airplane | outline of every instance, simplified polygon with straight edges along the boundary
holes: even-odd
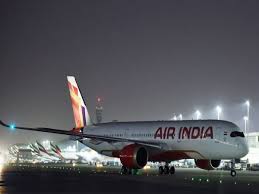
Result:
[[[52,154],[59,158],[63,162],[83,162],[100,161],[107,161],[108,158],[104,156],[103,157],[101,156],[95,151],[87,147],[79,151],[73,149],[74,147],[73,148],[72,146],[72,150],[63,149],[62,151],[61,148],[57,145],[51,142],[50,141],[50,145],[51,149],[47,151],[49,152],[48,153]]]
[[[54,144],[50,142],[51,150],[55,156],[56,156],[62,160],[64,160],[64,158],[62,154],[60,153],[62,152],[58,145],[54,145]]]
[[[62,151],[59,146],[51,142],[48,143],[50,143],[50,147],[51,148],[47,149],[41,144],[37,141],[36,140],[36,145],[32,144],[29,145],[30,148],[32,152],[32,154],[39,157],[45,161],[47,161],[46,160],[51,162],[56,161],[64,162],[68,162],[72,163],[73,161],[76,162],[86,161],[89,156],[87,157],[81,155],[81,153],[74,151],[68,151],[64,150]],[[89,155],[88,153],[87,155]]]
[[[76,140],[91,148],[99,153],[107,156],[119,158],[122,164],[121,174],[131,174],[133,169],[141,169],[146,165],[148,161],[166,163],[163,165],[159,166],[158,174],[174,174],[175,170],[174,166],[169,167],[169,162],[184,159],[194,159],[196,166],[205,170],[213,170],[217,168],[223,159],[227,160],[231,160],[231,169],[230,174],[232,177],[236,176],[235,165],[235,161],[245,156],[248,152],[248,146],[244,134],[240,128],[232,122],[221,120],[192,120],[170,121],[143,121],[121,122],[112,122],[96,124],[91,121],[88,111],[74,76],[67,76],[68,84],[74,117],[75,127],[71,130],[65,130],[41,127],[34,128],[30,127],[21,127],[7,124],[1,121],[0,124],[6,127],[11,128],[59,134],[68,135],[71,139]]]
[[[35,144],[29,144],[29,147],[33,156],[34,156],[34,161],[41,162],[49,162],[58,161],[57,158],[50,157],[52,156],[46,153],[43,153],[38,146],[37,143]]]
[[[30,144],[30,148],[31,147],[33,152],[37,155],[43,158],[44,159],[51,161],[58,161],[61,159],[54,154],[47,151],[44,146],[37,141],[36,140],[36,145],[38,146],[36,146],[32,144]]]
[[[41,156],[39,149],[36,145],[32,144],[29,144],[29,147],[33,155],[37,156]]]
[[[51,154],[55,155],[57,157],[62,161],[71,161],[69,162],[83,160],[81,156],[80,156],[76,153],[72,153],[62,152],[58,145],[54,145],[54,144],[50,142],[51,149],[52,153]]]

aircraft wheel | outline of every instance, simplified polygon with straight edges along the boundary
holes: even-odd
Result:
[[[133,175],[137,175],[138,173],[138,169],[132,169],[132,173]]]
[[[163,166],[159,166],[159,173],[161,176],[164,172],[164,170]]]
[[[170,167],[170,171],[169,169],[170,174],[175,174],[175,167],[174,166]]]
[[[122,166],[121,170],[121,174],[126,175],[128,173],[128,169],[124,166]]]
[[[232,177],[235,177],[236,175],[236,171],[235,170],[231,170],[231,172],[230,173]]]
[[[164,174],[167,174],[165,175],[169,174],[169,166],[165,166],[164,169]]]

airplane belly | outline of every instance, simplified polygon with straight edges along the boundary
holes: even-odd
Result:
[[[219,157],[217,153],[215,151],[215,146],[213,142],[208,140],[199,141],[195,140],[192,141],[188,140],[183,140],[185,141],[178,141],[173,143],[170,147],[171,147],[171,151],[175,151],[183,153],[187,156],[184,156],[187,157],[191,159],[208,159],[214,157]],[[182,158],[184,159],[186,158]]]
[[[177,150],[182,151],[191,158],[194,159],[210,159],[215,160],[226,159],[230,159],[234,158],[235,153],[233,153],[233,151],[235,148],[234,149],[232,145],[221,142],[217,142],[213,140],[206,140],[198,142],[193,141],[188,143],[189,142],[181,142],[181,143],[178,147],[179,149]]]
[[[127,144],[120,142],[114,143],[110,143],[102,141],[97,141],[89,139],[86,139],[82,141],[83,144],[99,153],[100,154],[111,157],[117,157],[117,152],[127,145]]]

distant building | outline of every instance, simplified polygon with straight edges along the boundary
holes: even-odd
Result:
[[[259,148],[259,132],[255,132],[251,133],[248,133],[246,137],[247,138],[248,146],[251,148]]]
[[[9,153],[12,157],[16,159],[16,162],[19,163],[19,161],[23,161],[24,162],[29,160],[33,160],[34,159],[34,155],[32,153],[31,148],[30,150],[29,145],[25,144],[16,144],[12,145],[9,149]]]
[[[98,97],[97,99],[96,110],[96,122],[97,124],[102,122],[103,118],[102,116],[103,108],[101,104],[101,98]]]
[[[247,141],[249,149],[249,152],[243,159],[248,161],[249,164],[258,164],[259,162],[259,132],[254,132],[252,133],[248,133],[246,136]]]
[[[61,150],[60,154],[63,156],[63,159],[59,159],[55,156],[52,155],[54,154],[52,149],[46,149],[47,153],[45,154],[40,153],[38,154],[33,153],[33,151],[31,147],[32,144],[15,144],[10,147],[9,148],[9,162],[23,163],[24,162],[55,162],[59,161],[60,162],[73,161],[86,163],[89,162],[96,162],[119,161],[118,159],[112,158],[98,154],[97,152],[77,141],[70,140],[68,139],[64,139],[64,140],[57,142],[50,142],[55,146],[59,146],[57,147]],[[35,145],[36,148],[39,145]]]

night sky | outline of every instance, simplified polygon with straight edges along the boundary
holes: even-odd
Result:
[[[254,0],[248,1],[231,0],[227,1],[144,1],[126,1],[122,0],[114,1],[105,0],[101,1],[22,1],[0,0],[0,80],[1,84],[0,101],[0,119],[9,122],[14,122],[18,125],[51,127],[70,130],[74,125],[72,110],[66,80],[66,75],[75,75],[79,85],[93,119],[95,119],[95,107],[96,97],[100,96],[103,100],[104,114],[104,121],[118,120],[123,121],[170,119],[173,115],[182,113],[185,119],[192,119],[197,108],[202,112],[204,119],[216,118],[215,106],[219,103],[223,108],[222,118],[237,123],[240,127],[244,128],[243,116],[247,113],[244,103],[248,98],[251,102],[251,118],[250,131],[259,131],[257,127],[259,123],[259,94],[258,90],[259,56],[259,2]],[[19,131],[9,131],[1,126],[0,131],[0,147],[20,142],[28,143],[43,139],[57,140],[66,137],[43,133]]]

